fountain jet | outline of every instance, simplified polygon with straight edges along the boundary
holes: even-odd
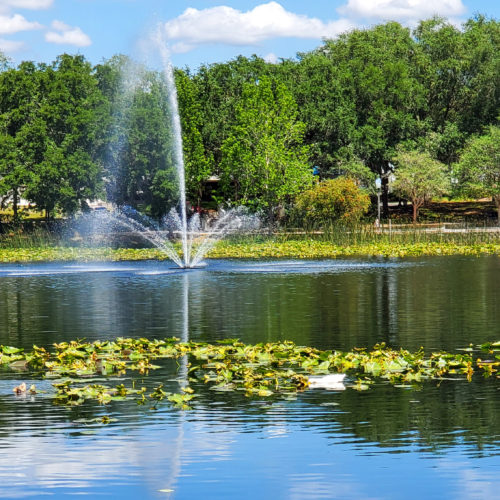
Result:
[[[167,44],[159,28],[151,39],[161,58],[167,91],[173,138],[173,156],[178,184],[178,209],[172,208],[166,217],[158,223],[129,207],[120,207],[108,212],[91,213],[91,224],[102,226],[100,233],[128,231],[138,235],[162,251],[180,268],[192,268],[201,265],[204,257],[222,237],[237,231],[247,231],[256,229],[259,225],[258,217],[250,214],[241,207],[219,212],[219,217],[210,223],[202,220],[199,214],[195,212],[189,219],[187,211],[186,184],[181,125],[174,75]],[[137,69],[131,66],[130,74],[124,75],[125,87],[130,92],[140,85],[136,77]],[[177,251],[176,241],[180,241],[181,253]]]

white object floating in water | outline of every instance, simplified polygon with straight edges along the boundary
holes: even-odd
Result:
[[[345,374],[330,374],[325,376],[311,377],[309,379],[309,388],[316,388],[334,390],[345,390],[344,380],[346,376]]]

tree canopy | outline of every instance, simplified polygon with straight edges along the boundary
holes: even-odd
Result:
[[[498,212],[498,219],[500,224],[500,126],[490,126],[485,134],[471,139],[467,145],[458,165],[457,172],[463,190],[467,193],[474,196],[488,196],[493,198]]]
[[[417,151],[399,151],[393,159],[397,167],[397,175],[395,180],[392,185],[393,190],[402,197],[411,200],[413,208],[413,219],[414,223],[417,221],[419,210],[425,202],[436,196],[444,194],[451,189],[449,176],[445,165],[431,157],[429,153]]]
[[[297,108],[293,97],[284,85],[264,76],[256,82],[244,84],[241,98],[236,107],[236,119],[227,139],[222,146],[221,178],[225,192],[233,196],[237,203],[249,205],[267,212],[272,221],[275,209],[305,188],[309,186],[312,180],[312,171],[308,164],[307,149],[303,144],[304,124],[297,119]]]
[[[21,194],[46,212],[48,217],[56,207],[70,214],[78,209],[87,198],[97,196],[100,183],[100,169],[99,160],[96,153],[100,138],[98,123],[103,100],[92,72],[92,66],[81,56],[71,56],[63,54],[51,65],[37,65],[29,62],[21,63],[18,68],[9,68],[0,74],[0,111],[1,115],[0,194],[13,196],[14,212],[17,216],[17,203]]]
[[[450,168],[460,164],[455,177],[465,192],[484,192],[493,197],[493,180],[487,188],[484,171],[480,180],[477,173],[484,154],[478,150],[495,136],[500,114],[500,30],[498,21],[476,14],[460,28],[441,18],[423,19],[413,31],[392,21],[364,29],[356,29],[324,42],[315,50],[273,65],[256,56],[202,66],[196,71],[176,69],[175,76],[181,121],[188,200],[197,207],[209,201],[231,205],[244,204],[272,215],[277,206],[286,206],[301,191],[309,187],[313,168],[322,180],[347,174],[359,184],[372,189],[374,176],[382,176],[384,206],[387,211],[389,173],[405,174],[399,151],[412,151],[427,155],[423,165],[436,160]],[[51,215],[56,211],[71,213],[86,206],[86,200],[104,196],[113,203],[131,205],[159,218],[178,202],[168,90],[163,72],[143,66],[120,54],[93,67],[81,56],[60,55],[51,65],[22,62],[16,68],[0,53],[0,199],[13,205],[15,217],[21,196]],[[207,190],[208,177],[216,182]]]

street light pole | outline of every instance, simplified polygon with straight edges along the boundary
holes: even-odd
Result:
[[[380,177],[375,178],[375,184],[377,191],[377,217],[376,226],[378,227],[380,226],[381,212],[381,205],[380,201],[381,195],[381,191],[382,181]]]

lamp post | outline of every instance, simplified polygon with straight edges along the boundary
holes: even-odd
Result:
[[[382,181],[380,177],[375,178],[375,186],[377,190],[377,215],[376,226],[379,227],[380,225],[381,210],[380,201],[381,193]]]

